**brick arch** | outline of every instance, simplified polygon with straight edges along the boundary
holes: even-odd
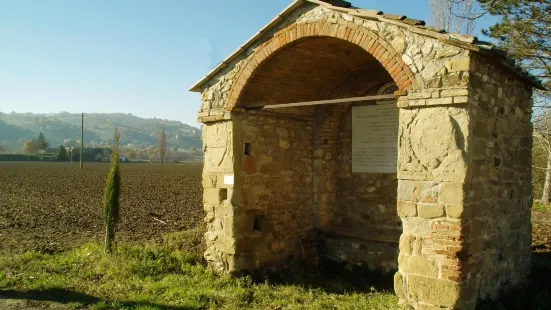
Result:
[[[392,46],[375,33],[365,28],[354,23],[332,23],[325,19],[311,22],[294,23],[274,34],[272,38],[261,45],[250,55],[246,59],[238,73],[236,80],[229,93],[228,100],[227,109],[231,110],[235,107],[242,92],[246,84],[253,73],[258,67],[272,55],[294,42],[311,37],[331,37],[347,41],[360,47],[373,56],[385,69],[389,73],[399,89],[404,90],[415,89],[417,85],[415,77],[412,71],[403,61],[400,54],[396,52]]]

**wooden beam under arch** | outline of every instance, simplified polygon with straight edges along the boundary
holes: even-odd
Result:
[[[273,109],[281,108],[296,107],[319,105],[332,104],[343,103],[372,100],[397,99],[401,94],[396,94],[376,95],[367,96],[359,97],[354,97],[337,99],[321,100],[313,101],[299,102],[279,104],[274,104],[259,106],[244,107],[245,110]]]

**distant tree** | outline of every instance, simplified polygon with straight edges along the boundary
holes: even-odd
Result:
[[[474,31],[476,19],[472,18],[475,14],[478,5],[476,0],[429,0],[432,15],[431,20],[431,24],[435,27],[445,30],[452,33],[457,33],[472,34]]]
[[[57,160],[60,161],[67,161],[69,158],[66,148],[62,145],[60,145],[58,149],[57,156]]]
[[[46,150],[48,148],[49,144],[46,139],[43,133],[41,131],[37,140],[41,144],[41,148],[42,150]]]
[[[8,152],[7,151],[7,149],[1,145],[0,146],[0,154]]]
[[[134,160],[138,158],[138,155],[137,151],[133,149],[134,150],[132,150],[127,154],[128,158]]]
[[[166,144],[166,131],[163,125],[161,125],[158,136],[157,143],[157,156],[161,158],[161,163],[164,164],[164,161],[167,149]]]
[[[104,218],[106,230],[105,243],[104,250],[106,254],[112,253],[115,237],[116,227],[119,220],[120,198],[120,194],[121,180],[119,166],[119,148],[120,134],[117,128],[115,129],[113,149],[111,163],[111,167],[106,180],[106,184],[104,192]]]
[[[544,204],[549,204],[551,199],[551,113],[548,109],[544,109],[541,113],[534,118],[533,122],[534,126],[533,131],[533,152],[532,156],[533,170],[533,181],[536,179],[543,179],[543,184],[540,202]],[[551,96],[547,97],[543,96],[535,99],[545,99],[540,103],[545,106],[551,106]]]
[[[43,150],[43,143],[37,140],[26,140],[23,145],[22,152],[26,154],[36,154],[40,151]]]

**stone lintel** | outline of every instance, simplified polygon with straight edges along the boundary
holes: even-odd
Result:
[[[403,96],[398,99],[397,107],[402,108],[450,105],[454,105],[465,104],[471,101],[472,91],[467,87],[454,87],[450,88],[430,88],[419,90],[412,90],[408,91],[407,96]]]
[[[231,118],[231,112],[225,109],[209,109],[211,110],[207,110],[199,111],[197,115],[197,121],[201,123],[215,122],[217,121],[226,120],[230,120]]]

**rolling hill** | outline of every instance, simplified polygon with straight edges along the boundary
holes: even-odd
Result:
[[[157,142],[157,137],[161,124],[166,129],[168,147],[174,147],[184,149],[201,149],[201,130],[180,122],[153,118],[149,119],[141,118],[130,114],[114,113],[108,114],[93,113],[84,115],[84,145],[107,146],[112,144],[114,128],[118,128],[121,132],[121,146],[155,146]],[[51,146],[63,145],[80,140],[81,115],[63,112],[54,114],[14,113],[0,113],[0,146],[6,147],[17,153],[26,140],[36,139],[41,131]]]

